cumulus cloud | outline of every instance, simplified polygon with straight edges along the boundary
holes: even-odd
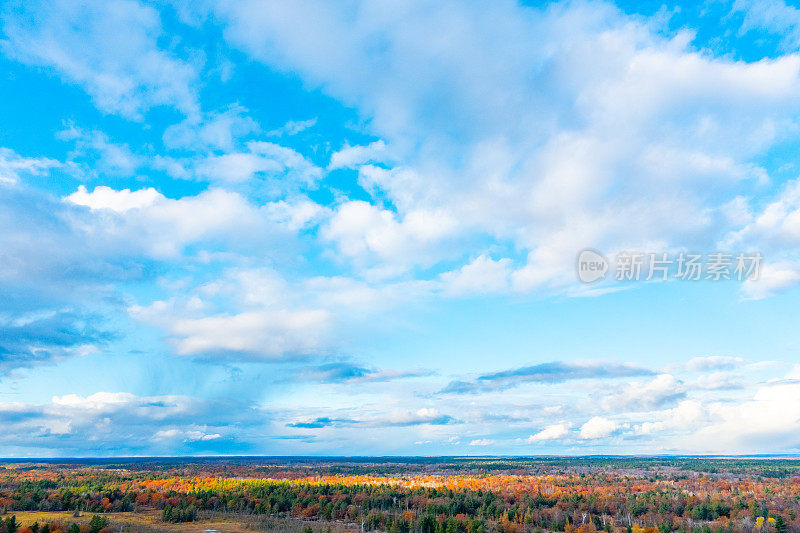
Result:
[[[798,113],[800,61],[792,55],[753,64],[696,52],[688,32],[666,33],[655,23],[628,16],[609,4],[557,3],[535,8],[510,2],[493,3],[490,18],[483,6],[453,2],[416,2],[400,7],[357,2],[345,11],[311,0],[268,10],[256,2],[215,5],[216,14],[226,25],[226,39],[253,57],[274,67],[298,73],[307,83],[357,107],[373,132],[402,163],[392,167],[360,166],[359,183],[381,201],[390,201],[395,209],[344,203],[326,232],[343,257],[362,269],[367,262],[381,273],[402,274],[415,265],[431,265],[465,253],[463,233],[511,243],[527,256],[513,265],[512,288],[522,291],[562,287],[574,280],[572,269],[575,252],[589,245],[611,251],[633,246],[712,248],[731,226],[730,207],[743,183],[765,181],[765,172],[755,160],[784,134],[791,135],[790,117]],[[345,150],[331,163],[335,166],[358,166],[370,150]],[[408,221],[423,215],[436,233],[424,232]],[[378,33],[388,45],[375,49],[369,37]],[[310,11],[325,14],[310,21],[304,15]],[[657,199],[645,192],[658,188]]]
[[[458,295],[465,295],[504,293],[510,289],[511,262],[509,258],[494,260],[485,254],[456,270],[443,273],[440,277],[444,285],[444,291],[449,294]]]
[[[165,198],[153,188],[140,189],[133,192],[129,189],[115,190],[105,186],[98,186],[90,194],[84,185],[80,185],[77,191],[67,196],[66,200],[74,204],[88,207],[93,211],[106,209],[118,213],[124,213],[131,209],[139,209],[150,206]]]
[[[380,208],[362,200],[350,200],[336,207],[331,217],[322,227],[320,233],[322,239],[335,245],[341,255],[351,260],[364,272],[374,277],[395,276],[418,264],[430,266],[436,262],[443,247],[442,240],[447,238],[458,225],[457,221],[446,213],[423,210],[410,211],[401,219],[393,211]]]
[[[91,190],[82,185],[62,201],[22,185],[0,189],[0,241],[3,261],[0,265],[0,287],[10,322],[23,320],[17,311],[44,313],[66,307],[68,312],[57,311],[56,318],[38,319],[21,327],[11,326],[2,352],[6,367],[39,365],[90,349],[105,340],[95,317],[89,326],[86,321],[108,311],[97,308],[116,299],[111,283],[146,277],[146,261],[181,261],[190,246],[213,249],[219,254],[268,254],[278,242],[289,245],[301,216],[288,219],[272,205],[253,205],[241,194],[215,189],[176,199],[167,198],[153,188],[115,190],[101,185]],[[227,312],[221,311],[170,317],[159,324],[170,332],[180,353],[205,354],[210,352],[275,354],[318,351],[328,324],[327,310],[274,308]],[[229,327],[238,334],[226,338],[221,332]],[[147,318],[142,306],[136,317]],[[31,222],[23,226],[18,225],[22,218]],[[156,314],[157,306],[150,309],[150,315]],[[294,207],[287,203],[285,211]]]
[[[614,392],[605,397],[601,403],[604,409],[611,411],[641,411],[655,408],[683,398],[686,394],[686,388],[682,381],[669,374],[660,374],[647,383],[633,382],[625,384],[618,392]]]
[[[435,372],[400,363],[383,369],[349,351],[371,332],[434,298],[535,292],[549,295],[574,282],[574,253],[590,245],[612,255],[619,248],[712,250],[721,244],[762,251],[770,257],[758,280],[745,283],[744,296],[763,299],[800,281],[800,182],[791,178],[782,187],[765,165],[773,148],[793,141],[800,107],[800,58],[793,54],[751,63],[699,49],[690,31],[672,31],[655,19],[628,15],[608,3],[560,2],[531,6],[508,0],[486,5],[453,1],[392,4],[354,1],[348,8],[312,0],[283,4],[209,2],[220,36],[274,73],[287,72],[305,89],[334,97],[359,123],[356,145],[316,128],[316,119],[291,121],[265,134],[252,113],[239,104],[200,110],[200,54],[181,48],[194,39],[165,39],[157,8],[127,0],[73,4],[52,0],[3,7],[4,52],[85,89],[101,111],[148,122],[150,146],[68,122],[58,137],[73,144],[63,163],[0,148],[0,292],[3,303],[0,369],[8,371],[62,360],[109,342],[96,308],[105,304],[165,333],[170,354],[220,361],[241,374],[269,362],[270,376],[332,396],[289,394],[290,401],[357,403],[359,413],[305,405],[289,416],[274,409],[282,432],[302,431],[307,443],[327,432],[341,439],[374,427],[380,434],[479,445],[513,440],[557,448],[573,434],[599,447],[617,437],[652,443],[662,435],[697,438],[698,447],[762,445],[794,450],[797,413],[777,404],[781,395],[792,401],[796,376],[765,385],[737,370],[743,360],[724,356],[697,358],[661,374],[629,363],[553,362],[498,370],[443,383],[435,379],[400,381],[454,371],[449,362],[434,363]],[[0,438],[0,443],[37,450],[80,450],[79,438],[93,431],[110,446],[87,445],[95,451],[203,450],[263,441],[265,411],[247,404],[111,392],[60,395],[47,404],[0,404],[0,419],[9,432],[29,439]],[[744,13],[743,33],[767,25],[789,34],[791,8],[737,0],[733,10]],[[35,190],[25,182],[66,166],[72,179]],[[181,115],[162,133],[153,107],[176,108]],[[124,181],[111,187],[91,182],[105,176]],[[446,433],[460,423],[471,424],[458,438]],[[189,183],[155,179],[153,169]],[[750,429],[735,422],[739,406]]]
[[[182,355],[259,357],[269,359],[287,356],[299,356],[315,354],[327,347],[325,340],[330,328],[330,315],[324,310],[313,309],[305,310],[267,309],[248,311],[232,314],[220,314],[193,316],[179,315],[174,307],[165,302],[156,302],[148,307],[134,306],[130,309],[131,315],[138,320],[166,328],[177,353]]]
[[[740,402],[711,402],[706,405],[707,423],[695,425],[695,429],[689,436],[684,446],[709,452],[728,453],[745,453],[757,449],[763,452],[774,452],[797,449],[799,444],[797,436],[799,430],[800,412],[798,408],[800,396],[800,386],[794,378],[765,384],[757,389],[753,396]]]
[[[129,312],[136,320],[162,328],[179,353],[192,356],[254,359],[275,359],[334,354],[342,343],[341,330],[346,327],[361,327],[401,304],[418,298],[425,291],[412,282],[374,287],[358,279],[320,276],[309,279],[292,280],[270,268],[230,268],[223,271],[216,279],[197,284],[185,284],[173,298],[129,306]],[[301,378],[322,381],[341,379],[365,382],[384,381],[426,374],[421,369],[387,369],[379,370],[335,361],[304,369]]]
[[[727,246],[759,251],[764,258],[757,272],[743,284],[743,292],[746,297],[753,299],[761,299],[795,286],[800,280],[800,257],[797,252],[800,248],[800,178],[790,181],[768,202],[745,218],[743,226],[729,233],[723,241]]]
[[[65,197],[66,203],[89,207],[95,214],[91,217],[82,217],[78,214],[71,214],[77,232],[82,233],[98,246],[125,254],[136,252],[160,259],[179,257],[187,245],[200,242],[212,243],[241,250],[263,247],[275,237],[288,236],[289,232],[273,222],[268,208],[254,205],[241,194],[220,189],[209,189],[195,196],[170,199],[151,188],[136,190],[116,190],[100,185],[90,192],[83,187]]]
[[[550,425],[538,432],[529,436],[527,441],[532,443],[539,442],[562,439],[569,434],[569,426],[563,423],[559,423]]]
[[[759,279],[755,280],[749,280],[744,283],[742,292],[746,299],[758,300],[766,298],[796,286],[800,280],[800,262],[796,261],[778,261],[771,264],[764,265],[761,269]]]
[[[581,426],[579,434],[581,439],[595,439],[608,437],[620,428],[620,425],[614,421],[604,417],[597,416],[590,419]]]
[[[656,421],[646,421],[633,427],[635,433],[643,435],[659,434],[665,432],[682,432],[693,431],[706,415],[706,412],[702,404],[696,400],[683,400],[674,408],[655,413]]]

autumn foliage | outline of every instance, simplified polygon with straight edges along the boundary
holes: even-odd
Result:
[[[99,514],[157,509],[168,522],[194,521],[205,513],[234,513],[294,517],[309,521],[333,521],[354,524],[365,530],[452,533],[554,531],[569,533],[671,533],[769,533],[800,532],[800,476],[796,475],[794,461],[698,460],[492,460],[344,461],[328,460],[288,461],[257,459],[189,461],[142,461],[123,464],[5,464],[0,472],[0,510],[8,517],[15,511],[77,511]]]

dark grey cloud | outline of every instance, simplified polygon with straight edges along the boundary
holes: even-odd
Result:
[[[95,315],[87,315],[71,311],[61,311],[51,312],[43,311],[38,314],[17,316],[6,320],[0,320],[0,373],[5,374],[10,371],[20,368],[26,368],[51,363],[69,355],[76,349],[86,346],[97,346],[105,343],[113,338],[113,334],[99,326],[102,322],[102,318]]]
[[[652,370],[632,365],[596,362],[584,363],[550,362],[491,373],[482,375],[471,381],[462,381],[456,380],[449,383],[440,393],[450,393],[455,394],[474,393],[507,389],[527,383],[559,383],[572,380],[584,379],[613,378],[654,375]]]

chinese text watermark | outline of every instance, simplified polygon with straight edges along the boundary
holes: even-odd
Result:
[[[664,252],[634,252],[628,251],[617,253],[612,264],[601,252],[586,248],[578,254],[576,266],[578,279],[586,284],[605,279],[611,275],[616,281],[666,281],[670,279],[685,281],[709,280],[714,281],[728,280],[745,281],[758,279],[763,256],[760,252],[745,253],[741,252],[735,253],[718,251],[709,253],[698,253],[680,252],[672,254]]]

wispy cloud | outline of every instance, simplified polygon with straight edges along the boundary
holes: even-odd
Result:
[[[197,112],[199,107],[195,86],[197,75],[196,65],[158,47],[158,40],[163,34],[159,12],[154,7],[134,2],[116,0],[75,3],[61,0],[26,2],[22,4],[8,4],[2,15],[3,27],[7,40],[3,41],[3,49],[9,55],[23,62],[52,69],[66,81],[84,87],[100,109],[140,121],[145,111],[159,105],[172,106],[186,113]]]
[[[633,376],[645,376],[655,374],[652,370],[637,365],[593,362],[582,363],[550,362],[513,369],[482,375],[472,381],[453,381],[439,392],[445,394],[452,393],[456,394],[473,393],[502,390],[522,385],[528,383],[558,383],[572,380],[587,379],[600,379],[619,378]]]
[[[267,135],[280,137],[284,136],[292,136],[311,128],[317,123],[317,117],[302,121],[289,121],[280,128],[268,132]]]
[[[415,411],[396,412],[389,415],[358,418],[338,418],[325,416],[289,423],[288,427],[307,429],[317,429],[329,427],[354,427],[375,428],[408,427],[427,425],[436,426],[442,426],[457,423],[457,419],[434,408],[422,408]]]
[[[375,369],[348,362],[333,362],[301,369],[298,374],[301,380],[328,383],[357,383],[382,382],[407,378],[422,377],[432,375],[431,371],[420,369]]]
[[[311,420],[292,423],[287,424],[288,427],[307,429],[315,429],[327,427],[335,425],[347,425],[356,423],[356,421],[348,419],[338,419],[327,417],[319,417]]]

